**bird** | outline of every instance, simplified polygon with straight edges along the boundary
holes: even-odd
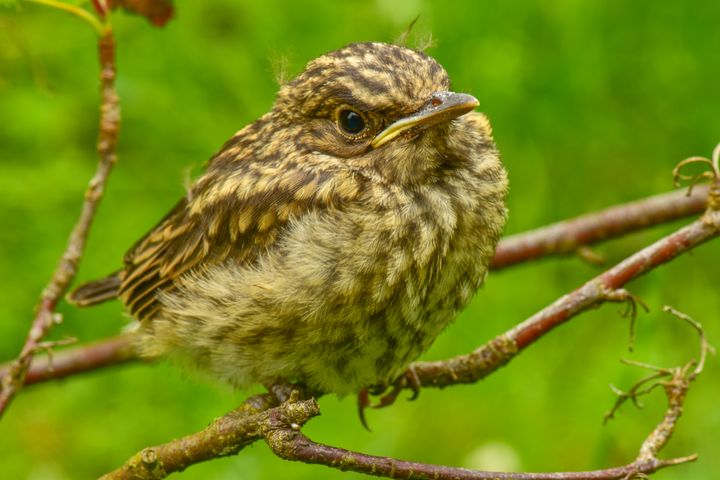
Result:
[[[311,60],[297,77],[281,85],[271,110],[233,135],[210,160],[173,209],[127,251],[121,268],[106,277],[81,285],[68,295],[69,302],[81,308],[118,298],[135,321],[135,346],[143,357],[168,357],[237,388],[290,382],[320,393],[355,394],[368,387],[393,384],[470,301],[483,282],[507,217],[508,180],[486,116],[475,109],[480,104],[473,95],[451,91],[447,71],[424,51],[387,43],[365,42],[351,44]]]

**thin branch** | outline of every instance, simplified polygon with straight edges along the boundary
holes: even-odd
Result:
[[[286,460],[315,464],[321,464],[344,471],[348,470],[370,475],[398,479],[509,480],[598,480],[624,479],[641,474],[647,475],[663,468],[697,460],[695,455],[665,460],[660,460],[653,458],[639,460],[624,466],[599,470],[579,472],[526,473],[506,472],[477,471],[461,468],[426,464],[364,454],[313,442],[299,431],[298,419],[287,419],[272,411],[265,439],[275,454]]]
[[[701,324],[689,316],[681,312],[670,306],[663,306],[663,311],[669,313],[679,319],[684,321],[688,324],[698,333],[700,340],[700,356],[698,361],[694,363],[695,369],[688,376],[689,381],[693,380],[702,373],[708,354],[714,354],[716,353],[715,349],[708,341],[703,328]],[[688,365],[687,370],[692,366]]]
[[[100,36],[104,35],[105,29],[106,28],[93,14],[78,6],[55,0],[26,0],[32,3],[40,4],[64,11],[76,16],[81,19],[92,27],[96,34]]]
[[[26,386],[51,380],[55,380],[105,367],[131,362],[139,359],[131,341],[131,335],[121,335],[74,348],[68,348],[53,352],[52,357],[48,354],[35,356],[25,376],[24,385]],[[0,378],[6,375],[11,364],[0,365]]]
[[[677,420],[681,414],[682,398],[678,399],[677,389],[688,389],[689,383],[693,381],[702,373],[708,353],[714,353],[714,349],[708,342],[701,324],[685,314],[669,306],[664,306],[663,311],[667,312],[690,325],[698,334],[700,338],[700,353],[699,360],[693,360],[682,367],[670,368],[662,368],[642,362],[620,359],[624,364],[638,367],[652,371],[653,373],[639,380],[626,392],[611,385],[610,387],[618,397],[610,411],[605,415],[604,424],[614,418],[615,414],[626,401],[630,400],[637,408],[643,408],[637,397],[648,394],[660,386],[664,387],[669,401],[670,409],[677,412],[671,415],[666,415],[665,421],[667,422],[671,419]],[[671,432],[674,427],[674,422],[671,427],[664,427]],[[660,381],[660,379],[671,377],[669,381]]]
[[[687,188],[646,198],[577,217],[534,230],[506,237],[498,245],[491,267],[497,270],[522,262],[548,256],[575,254],[582,247],[657,225],[693,215],[699,214],[705,210],[708,191],[707,186],[695,188],[691,195],[687,195]]]
[[[115,46],[111,31],[108,26],[99,40],[101,107],[97,147],[99,160],[95,174],[91,180],[85,194],[85,199],[80,216],[70,235],[67,247],[50,281],[44,290],[36,308],[36,314],[24,345],[19,355],[6,370],[2,378],[2,388],[0,392],[0,416],[6,410],[15,394],[23,385],[25,376],[39,345],[55,324],[63,319],[55,310],[56,305],[74,278],[85,247],[88,232],[103,194],[109,173],[116,162],[116,145],[119,131],[120,115],[119,101],[114,87],[115,73]]]
[[[677,422],[682,414],[684,402],[690,385],[702,372],[704,363],[708,353],[714,351],[707,341],[702,325],[687,315],[676,310],[666,305],[663,310],[688,323],[698,333],[700,341],[700,360],[692,360],[682,366],[671,368],[663,368],[637,362],[624,362],[633,365],[650,370],[654,373],[642,379],[634,384],[628,392],[618,392],[618,399],[605,419],[611,418],[623,403],[629,399],[637,405],[637,396],[645,394],[660,386],[664,389],[668,402],[668,407],[662,420],[645,440],[640,449],[638,456],[639,461],[655,459],[658,453],[669,441],[674,432]],[[649,386],[644,386],[651,381],[654,382]]]

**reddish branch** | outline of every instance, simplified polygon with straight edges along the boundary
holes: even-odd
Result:
[[[527,473],[478,471],[454,467],[426,464],[364,454],[313,442],[299,431],[300,419],[283,418],[282,413],[277,411],[271,411],[265,437],[266,441],[276,455],[284,459],[306,463],[319,464],[342,470],[349,470],[366,474],[396,479],[442,479],[465,480],[595,480],[627,479],[639,474],[647,475],[663,468],[696,460],[696,455],[668,460],[659,460],[654,457],[641,459],[624,466],[593,471],[579,472]],[[287,420],[296,420],[290,424]]]
[[[39,355],[34,356],[30,366],[27,370],[24,379],[24,386],[60,379],[77,374],[124,363],[140,360],[132,343],[132,333],[103,339],[95,342],[76,347],[65,348],[51,354]],[[5,377],[14,362],[10,362],[0,365],[0,378]]]
[[[74,278],[84,249],[89,229],[94,217],[109,174],[116,161],[116,145],[118,136],[120,116],[119,102],[114,88],[115,74],[115,44],[109,29],[100,39],[99,48],[101,104],[100,123],[97,146],[99,161],[95,174],[89,184],[80,216],[70,235],[67,247],[50,281],[44,290],[36,308],[36,314],[24,345],[19,355],[4,372],[0,394],[0,416],[6,410],[16,392],[23,386],[26,373],[37,350],[43,347],[43,339],[55,324],[61,321],[60,315],[55,312],[56,305]]]
[[[577,253],[580,248],[659,224],[701,213],[706,207],[707,187],[697,187],[691,195],[687,195],[687,188],[616,206],[560,222],[534,230],[506,237],[499,244],[490,268],[501,269],[522,262],[546,256]]]
[[[84,345],[82,347],[64,349],[50,355],[36,356],[33,360],[25,376],[25,386],[50,380],[54,380],[108,366],[117,365],[139,359],[131,343],[130,335],[123,335]],[[5,369],[0,369],[0,375],[5,375]]]

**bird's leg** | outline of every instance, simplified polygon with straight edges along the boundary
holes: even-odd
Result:
[[[378,404],[372,406],[372,408],[382,408],[393,404],[402,390],[408,388],[413,392],[411,396],[408,400],[413,401],[419,396],[421,385],[420,379],[412,366],[410,366],[395,380],[391,391],[381,397]]]
[[[421,383],[419,378],[413,367],[411,366],[393,382],[393,388],[379,399],[378,403],[373,405],[370,399],[370,395],[381,395],[387,390],[388,386],[384,384],[362,389],[358,394],[358,413],[362,424],[369,432],[370,429],[367,423],[365,415],[365,409],[369,407],[372,408],[383,408],[393,404],[403,389],[407,388],[411,389],[413,393],[408,400],[412,401],[416,399],[420,392]]]

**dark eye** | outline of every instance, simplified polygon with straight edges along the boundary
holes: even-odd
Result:
[[[365,127],[365,122],[362,116],[358,113],[352,110],[344,109],[338,113],[338,121],[340,126],[346,133],[353,134],[357,134],[363,131]]]

